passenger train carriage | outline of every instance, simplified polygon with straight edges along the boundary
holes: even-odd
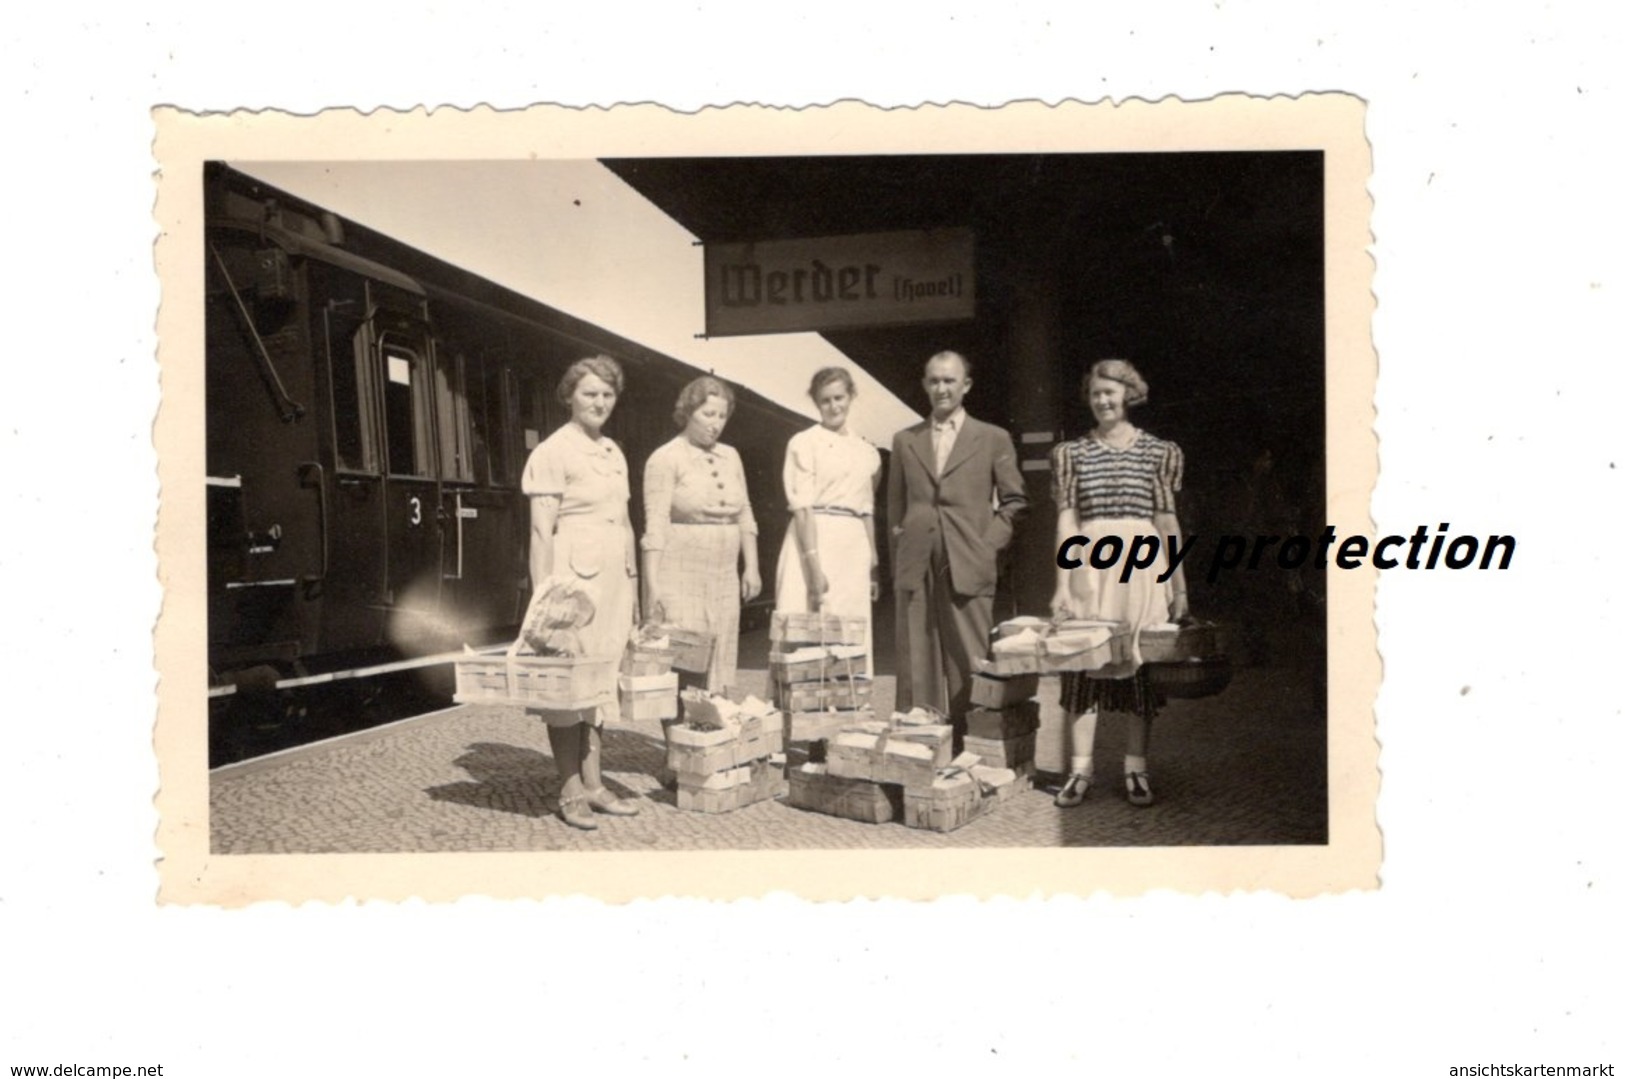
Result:
[[[633,471],[633,525],[642,532],[640,477],[648,453],[674,434],[670,412],[679,388],[701,372],[300,200],[216,163],[205,170],[208,647],[216,723],[230,723],[226,697],[248,684],[285,686],[311,676],[510,639],[529,594],[526,557],[529,509],[518,483],[528,451],[567,418],[553,393],[564,368],[581,356],[605,352],[624,364],[628,386],[606,431],[622,445]],[[739,401],[724,440],[741,448],[754,509],[762,525],[763,574],[770,594],[774,561],[787,517],[780,477],[787,438],[812,422],[737,386]]]

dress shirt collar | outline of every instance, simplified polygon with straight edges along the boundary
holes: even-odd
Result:
[[[948,432],[957,433],[962,424],[966,414],[964,407],[960,406],[946,420],[938,421],[933,417],[932,422],[933,430],[937,432]]]

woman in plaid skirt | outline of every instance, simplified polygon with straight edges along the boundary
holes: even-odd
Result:
[[[742,463],[737,450],[718,441],[734,407],[734,392],[719,379],[706,375],[688,384],[680,393],[672,416],[682,433],[650,454],[643,477],[646,531],[643,538],[645,583],[652,618],[713,635],[715,643],[705,687],[715,693],[735,684],[741,602],[753,599],[761,592],[756,523],[750,504]]]

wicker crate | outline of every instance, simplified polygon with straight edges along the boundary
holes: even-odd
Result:
[[[456,659],[454,700],[459,703],[511,703],[548,710],[575,710],[593,708],[613,703],[615,699],[618,656],[562,657],[519,655],[511,648],[507,654],[497,655],[469,654]]]
[[[784,715],[776,711],[765,716],[744,718],[721,729],[697,729],[679,724],[666,727],[667,747],[667,766],[680,776],[698,777],[748,765],[784,750],[785,740]]]
[[[1034,767],[1037,737],[1035,732],[1009,738],[984,738],[967,735],[964,739],[964,750],[981,758],[982,763],[990,767],[1020,770],[1024,768],[1030,772]]]
[[[972,704],[987,709],[1001,709],[1034,699],[1038,692],[1038,676],[1034,674],[1000,676],[989,673],[977,673],[972,676],[970,699]]]
[[[897,785],[845,778],[829,774],[825,765],[808,763],[789,771],[787,803],[795,808],[868,823],[886,823],[901,818],[903,811],[903,788]]]
[[[1175,663],[1147,663],[1149,681],[1166,697],[1172,699],[1196,699],[1215,695],[1223,691],[1231,681],[1233,670],[1230,661],[1223,656],[1204,659],[1193,659]]]
[[[643,644],[633,643],[623,655],[620,667],[620,674],[631,677],[648,677],[669,674],[672,670],[677,650],[669,648],[656,648]]]
[[[827,648],[802,646],[791,650],[775,649],[769,653],[769,675],[775,685],[796,685],[808,683],[867,678],[870,674],[869,659],[859,646],[832,646]]]
[[[666,634],[669,638],[674,652],[672,663],[673,668],[691,673],[705,673],[710,669],[715,643],[713,635],[699,631],[675,627],[666,627]]]
[[[776,685],[792,685],[822,682],[826,677],[827,649],[815,647],[804,647],[788,651],[774,650],[769,653],[769,671],[772,682]]]
[[[871,674],[868,655],[862,650],[862,646],[835,646],[827,648],[829,654],[824,667],[827,680],[852,680],[869,678]]]
[[[621,715],[624,720],[658,720],[675,719],[678,715],[678,675],[669,672],[665,674],[634,677],[622,675],[618,682]]]
[[[706,813],[726,813],[778,797],[786,792],[786,781],[783,771],[764,759],[701,778],[678,776],[676,799],[678,809]]]
[[[997,641],[1031,630],[1036,633],[1047,632],[1054,620],[1035,616],[1019,616],[998,623],[992,631],[992,640]]]
[[[775,612],[770,622],[769,637],[771,642],[792,645],[802,644],[815,645],[864,645],[869,620],[862,616],[845,616],[823,613]]]
[[[1030,764],[1024,768],[1000,768],[984,764],[970,768],[972,775],[984,786],[984,793],[990,796],[995,803],[1001,804],[1033,788],[1034,769]]]
[[[1120,661],[1122,636],[1118,636],[1089,648],[1061,653],[1051,653],[1041,642],[1036,652],[996,652],[980,666],[980,672],[1005,677],[1020,675],[1049,675],[1070,672],[1096,671]]]
[[[1039,704],[1035,699],[1001,709],[973,708],[968,711],[965,718],[967,736],[988,739],[1004,739],[1018,737],[1036,732],[1040,725]]]
[[[1143,661],[1150,663],[1178,663],[1193,659],[1203,659],[1221,655],[1218,627],[1211,623],[1194,623],[1186,625],[1167,624],[1143,626],[1138,643]]]
[[[848,778],[904,785],[929,785],[936,770],[947,764],[952,752],[952,727],[942,724],[903,726],[873,721],[849,727],[830,740],[828,748],[828,769],[831,774]]]
[[[843,679],[824,683],[821,692],[821,703],[826,710],[849,711],[871,707],[873,692],[873,683],[864,677],[850,680]]]
[[[774,700],[778,707],[788,712],[806,712],[831,710],[848,711],[869,707],[872,701],[873,683],[865,679],[822,682],[792,683],[774,683]]]
[[[1034,627],[1032,618],[1020,618],[1001,624],[989,660],[980,669],[985,673],[1006,677],[1025,675],[1097,670],[1121,660],[1127,642],[1121,623],[1080,620],[1071,620]],[[1012,645],[1023,633],[1028,637],[1014,649]]]
[[[775,705],[786,712],[805,712],[822,710],[824,697],[821,684],[817,682],[795,683],[775,683],[773,685],[773,698]]]
[[[787,712],[787,740],[793,743],[805,743],[832,739],[849,727],[875,721],[873,711],[869,708],[847,711],[825,711]]]
[[[939,772],[928,785],[905,786],[903,822],[907,827],[942,832],[951,832],[963,826],[998,804],[993,788],[986,786],[966,768],[953,767]]]
[[[714,636],[706,632],[686,628],[670,623],[646,623],[639,630],[632,647],[651,657],[669,654],[671,668],[692,673],[704,673],[709,670],[715,645]],[[665,648],[649,647],[656,641],[663,642]]]

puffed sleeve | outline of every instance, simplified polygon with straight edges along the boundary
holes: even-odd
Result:
[[[758,535],[758,525],[752,509],[747,481],[741,458],[736,449],[728,447],[731,464],[740,490],[742,503],[738,521],[739,528],[742,535],[754,536]]]
[[[665,445],[653,452],[646,462],[643,479],[645,530],[642,542],[644,550],[656,551],[664,549],[670,524],[671,506],[677,479],[675,455],[668,452]]]
[[[811,439],[798,435],[791,438],[788,444],[784,467],[784,482],[788,508],[791,512],[812,508],[816,499],[816,443]]]
[[[1175,493],[1181,489],[1183,476],[1183,455],[1178,445],[1170,441],[1164,441],[1162,458],[1159,462],[1155,481],[1153,485],[1153,504],[1155,512],[1168,513],[1175,512]]]
[[[546,439],[532,451],[528,459],[522,476],[521,489],[526,496],[537,497],[548,496],[561,498],[566,488],[566,470],[562,445],[558,441]]]
[[[1071,443],[1063,442],[1053,446],[1050,452],[1050,461],[1052,477],[1052,494],[1058,509],[1076,508],[1076,489],[1071,448]]]

